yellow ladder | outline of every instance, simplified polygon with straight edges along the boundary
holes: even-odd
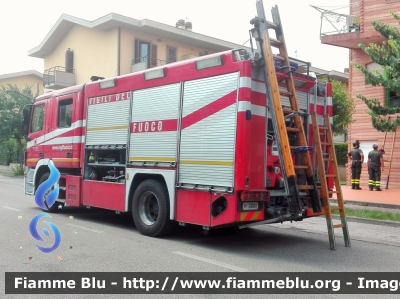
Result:
[[[328,114],[324,115],[324,122],[322,126],[319,125],[316,113],[315,112],[311,114],[315,146],[315,153],[317,157],[318,167],[320,179],[320,184],[323,202],[327,224],[330,247],[331,250],[336,250],[335,237],[334,229],[338,228],[342,228],[346,248],[347,247],[351,247],[348,227],[346,217],[342,190],[338,173],[338,168],[331,127]],[[331,212],[336,210],[339,211],[341,222],[341,224],[333,224]],[[338,207],[331,207],[329,197],[329,193],[336,193]],[[334,179],[335,191],[328,191],[327,178],[331,177]],[[328,167],[332,167],[333,174],[327,174],[325,164],[327,161]],[[325,141],[321,141],[321,131],[323,131],[325,136]],[[326,152],[324,152],[323,147],[326,147]]]
[[[256,2],[258,16],[250,21],[255,27],[251,30],[253,38],[256,40],[260,56],[263,58],[268,104],[273,124],[275,125],[283,164],[284,172],[286,174],[289,192],[291,198],[291,214],[302,213],[303,206],[300,200],[300,192],[306,193],[314,212],[320,212],[322,208],[314,176],[312,162],[308,151],[311,148],[308,146],[302,118],[303,113],[299,109],[293,77],[280,18],[277,5],[271,9],[273,22],[266,21],[262,0]],[[281,69],[286,69],[286,89],[280,91],[276,74],[275,61],[279,61],[282,65]],[[301,165],[294,165],[292,156],[297,152],[301,155]],[[306,178],[302,185],[298,185],[296,177],[300,172],[304,172]],[[290,105],[289,109],[282,108],[281,96],[288,97]],[[289,139],[289,134],[294,134],[297,140],[297,144],[290,144]],[[285,119],[293,119],[293,127],[287,127]],[[268,31],[269,29],[274,30],[276,34],[276,38],[270,38]],[[272,54],[272,47],[279,49],[279,55]]]

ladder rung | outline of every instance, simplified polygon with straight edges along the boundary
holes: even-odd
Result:
[[[288,114],[292,113],[297,112],[296,110],[288,109],[284,109],[282,110],[284,114]]]
[[[334,208],[329,209],[332,211],[339,211],[343,210],[343,209],[339,207],[336,207]]]
[[[320,142],[321,145],[333,145],[331,143],[325,142]]]
[[[328,161],[332,162],[335,161],[331,158],[323,158],[324,161]]]
[[[337,224],[332,226],[334,227],[332,228],[341,228],[344,226],[341,224]]]
[[[294,165],[294,168],[297,169],[308,169],[309,167],[305,165]]]
[[[328,130],[328,128],[324,126],[318,126],[318,129]]]
[[[280,47],[282,44],[282,42],[278,40],[271,38],[270,37],[271,46],[278,47]]]
[[[338,191],[328,191],[328,193],[332,193],[339,194],[341,193]]]
[[[298,189],[301,190],[313,190],[314,188],[314,186],[306,185],[298,185]]]
[[[328,177],[333,177],[333,178],[338,176],[334,175],[336,174],[326,174],[325,177],[330,178]]]
[[[286,60],[286,59],[278,55],[272,55],[274,60],[282,62],[285,62]]]
[[[292,96],[293,94],[287,91],[285,91],[279,90],[280,95],[288,97]]]
[[[267,27],[273,29],[279,29],[279,26],[272,22],[268,21],[264,21]]]
[[[301,132],[301,129],[297,128],[294,128],[288,127],[286,128],[288,132]]]

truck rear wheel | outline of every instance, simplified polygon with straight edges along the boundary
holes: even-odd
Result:
[[[140,183],[133,196],[132,205],[132,211],[133,219],[137,229],[141,234],[153,237],[159,237],[164,236],[172,232],[176,226],[176,222],[169,219],[170,207],[168,191],[165,185],[157,180],[149,179]]]
[[[59,207],[61,204],[63,208],[64,207],[64,203],[57,201],[54,202],[54,203],[48,210],[42,209],[43,211],[51,213],[55,213],[59,211]],[[39,186],[45,181],[49,178],[50,174],[48,171],[41,176],[38,187]]]

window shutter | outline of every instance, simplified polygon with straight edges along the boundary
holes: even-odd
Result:
[[[150,62],[150,67],[154,67],[157,66],[157,45],[153,44],[151,44]]]
[[[140,55],[139,44],[139,40],[137,39],[135,39],[134,44],[134,63],[138,63],[139,61]]]
[[[167,63],[169,63],[176,62],[177,60],[177,52],[176,48],[168,47],[167,48]]]
[[[74,52],[69,49],[68,49],[65,54],[65,66],[66,72],[71,73],[73,72],[73,56]]]

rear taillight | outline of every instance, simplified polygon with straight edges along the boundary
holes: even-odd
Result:
[[[240,194],[240,200],[245,201],[265,201],[269,200],[270,196],[269,192],[268,190],[265,190],[261,191],[242,191]]]

